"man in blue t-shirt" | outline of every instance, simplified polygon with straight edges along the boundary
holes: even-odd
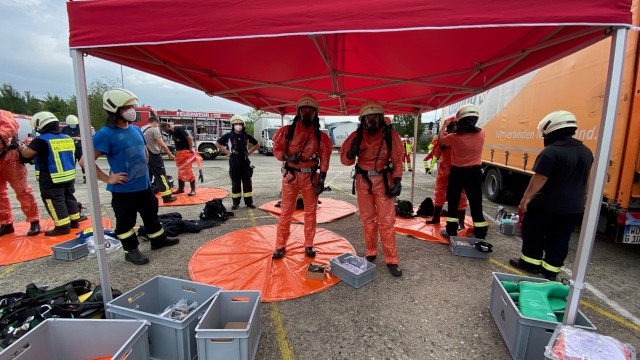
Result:
[[[106,125],[93,136],[94,150],[95,159],[106,154],[111,169],[107,176],[96,164],[96,170],[98,179],[107,183],[107,190],[112,193],[112,205],[116,219],[116,226],[115,231],[125,250],[125,260],[137,265],[147,264],[150,260],[138,250],[138,241],[134,228],[139,213],[146,229],[153,250],[168,246],[176,245],[180,240],[167,237],[158,219],[158,201],[151,189],[147,162],[148,156],[143,135],[139,128],[129,124],[137,118],[134,107],[137,103],[137,97],[128,90],[120,89],[112,89],[103,94],[103,108],[107,111],[108,117]]]

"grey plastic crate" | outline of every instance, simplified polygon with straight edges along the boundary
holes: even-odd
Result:
[[[161,276],[157,276],[113,300],[107,304],[107,312],[111,314],[116,318],[129,319],[144,319],[151,323],[149,331],[150,353],[152,359],[165,360],[193,360],[197,355],[197,346],[195,336],[195,328],[199,319],[210,303],[220,292],[221,288],[179,279]],[[198,306],[183,320],[175,320],[158,315],[169,306],[177,303],[182,299],[186,299],[190,303],[197,300]]]
[[[196,327],[196,335],[199,360],[254,360],[262,331],[261,324],[261,298],[260,291],[222,291],[213,301]],[[225,329],[226,324],[231,322],[238,323],[246,323],[246,327]]]
[[[40,360],[44,359],[57,360],[84,360],[92,358],[111,356],[111,359],[123,359],[127,353],[127,360],[149,360],[148,333],[149,322],[141,320],[100,320],[78,319],[47,319],[0,353],[0,360]]]
[[[493,272],[489,310],[513,358],[517,360],[535,360],[542,359],[545,349],[558,323],[525,317],[521,313],[502,285],[499,281],[527,281],[539,283],[548,281],[544,279]],[[596,327],[579,311],[576,320],[576,327],[595,332]]]
[[[88,255],[89,251],[86,243],[81,243],[78,238],[74,238],[74,239],[52,246],[51,249],[53,252],[53,258],[63,260],[71,261]]]
[[[547,346],[545,347],[544,358],[550,360],[557,360],[557,358],[552,356],[551,354],[551,350],[553,346],[560,331],[561,326],[557,326],[555,331],[553,333]],[[630,348],[631,354],[631,360],[636,360],[637,358],[636,349],[630,344],[625,344]]]
[[[455,236],[450,236],[450,249],[454,255],[461,256],[486,259],[490,257],[491,252],[483,252],[475,248],[473,245],[478,242],[484,241],[485,240],[474,238],[461,237]]]
[[[354,254],[346,253],[330,260],[330,266],[331,264],[330,272],[339,278],[355,288],[359,288],[372,281],[375,279],[375,271],[376,265],[372,263],[367,261],[367,269],[362,273],[357,275],[345,268],[341,264],[341,260],[349,256],[351,256]]]

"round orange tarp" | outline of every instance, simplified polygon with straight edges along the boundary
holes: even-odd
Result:
[[[412,236],[416,238],[436,243],[449,244],[449,240],[441,235],[441,231],[446,228],[446,216],[441,216],[440,224],[428,224],[425,222],[431,218],[429,217],[425,218],[421,217],[417,217],[410,219],[406,219],[396,215],[395,232],[402,235]],[[468,237],[473,237],[473,221],[470,216],[466,216],[465,221],[465,229],[459,232],[457,236]]]
[[[324,280],[307,279],[306,274],[309,263],[329,265],[329,260],[347,252],[355,254],[354,248],[345,238],[325,229],[317,229],[314,243],[317,253],[315,258],[305,257],[303,226],[291,224],[291,233],[283,259],[271,259],[275,249],[276,233],[276,225],[261,226],[232,232],[206,243],[195,252],[189,263],[189,274],[193,281],[217,286],[227,290],[260,290],[262,302],[273,302],[291,299],[323,291],[339,282],[339,279],[327,271]]]
[[[53,254],[51,247],[60,243],[73,239],[77,236],[76,233],[91,227],[91,222],[90,218],[79,223],[81,228],[71,230],[71,234],[50,237],[44,236],[44,232],[53,229],[54,225],[52,219],[44,219],[39,221],[42,229],[41,233],[35,236],[26,236],[31,224],[27,222],[14,223],[15,233],[9,234],[0,237],[0,265],[7,265],[35,259],[45,257]],[[111,228],[111,220],[103,217],[102,222],[104,228]]]
[[[159,207],[168,206],[181,206],[188,205],[203,204],[213,199],[221,199],[226,197],[230,194],[227,190],[219,188],[200,187],[196,187],[196,194],[193,196],[188,196],[188,193],[190,190],[188,186],[185,189],[185,193],[179,194],[173,194],[177,199],[176,201],[165,204],[162,200],[162,197],[159,193],[155,196],[159,199]]]
[[[318,205],[316,215],[317,223],[325,223],[332,222],[350,215],[356,213],[356,207],[348,202],[327,198],[319,198],[320,203]],[[276,200],[263,204],[258,208],[267,212],[278,218],[281,212],[281,208],[274,205],[281,200]],[[301,210],[295,210],[292,219],[293,222],[300,223],[304,223],[304,210],[300,209]]]

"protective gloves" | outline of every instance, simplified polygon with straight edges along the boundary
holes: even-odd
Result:
[[[360,150],[360,142],[357,136],[351,143],[350,149],[349,150],[346,155],[347,159],[352,160],[359,154]]]
[[[320,195],[324,190],[325,187],[324,184],[326,177],[327,173],[325,172],[320,172],[317,184],[315,188],[315,193],[316,195]]]
[[[204,182],[204,178],[203,174],[202,169],[198,169],[199,173],[198,181],[199,179],[202,184]]]
[[[290,155],[284,154],[282,158],[283,158],[283,160],[290,163],[295,164],[299,163],[300,161],[299,153],[297,153]]]
[[[394,184],[393,188],[390,189],[388,197],[396,197],[400,195],[401,193],[402,186],[401,183],[401,178],[397,177],[392,179]]]

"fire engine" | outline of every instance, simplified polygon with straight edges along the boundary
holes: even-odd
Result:
[[[214,159],[220,154],[215,144],[216,140],[222,135],[231,131],[230,119],[234,115],[230,113],[202,112],[198,112],[175,110],[155,110],[151,107],[135,107],[137,116],[133,124],[137,126],[142,127],[147,124],[150,116],[156,116],[162,122],[171,122],[175,125],[184,127],[187,132],[194,138],[194,145],[196,150],[201,154],[204,159]],[[169,137],[165,136],[165,141],[168,147],[173,151],[173,142]]]

